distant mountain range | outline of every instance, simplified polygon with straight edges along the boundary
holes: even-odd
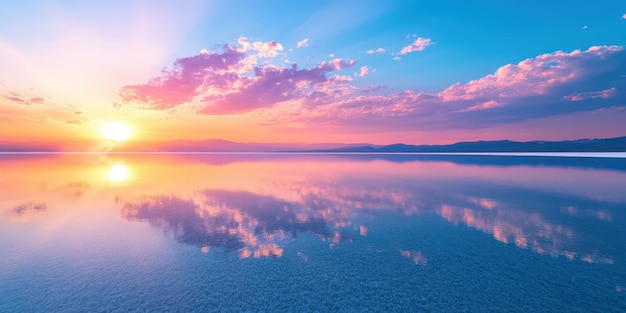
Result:
[[[293,152],[360,153],[457,153],[514,152],[626,152],[626,136],[617,138],[601,139],[585,139],[562,141],[539,141],[519,142],[506,140],[492,141],[460,142],[448,145],[409,145],[400,143],[383,146],[367,144],[352,144],[330,143],[311,144],[277,143],[240,143],[216,139],[200,141],[187,141],[183,140],[164,142],[123,142],[110,146],[102,152],[207,152]],[[0,152],[45,152],[64,151],[53,146],[31,143],[0,142]],[[80,151],[94,151],[89,149]]]
[[[622,137],[605,139],[585,139],[562,141],[539,141],[519,142],[506,140],[494,141],[460,142],[448,145],[408,145],[400,143],[384,146],[365,145],[322,150],[317,150],[314,152],[336,152],[385,153],[416,153],[420,152],[425,153],[437,153],[506,152],[626,152],[626,137]]]

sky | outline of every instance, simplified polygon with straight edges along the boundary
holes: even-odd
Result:
[[[203,141],[207,139],[267,143],[301,143],[444,144],[462,141],[511,139],[520,141],[618,137],[626,135],[626,2],[620,1],[518,1],[368,1],[194,1],[0,1],[0,143],[58,147],[62,149],[95,148],[103,142],[102,126],[112,122],[126,123],[132,130],[131,142]]]

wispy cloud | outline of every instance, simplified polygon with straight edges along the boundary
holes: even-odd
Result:
[[[296,47],[299,48],[308,46],[309,39],[307,38],[304,39],[298,42]]]
[[[22,129],[26,129],[33,126],[28,123],[41,123],[49,121],[59,122],[74,121],[85,122],[87,119],[79,107],[61,102],[55,100],[37,93],[40,91],[13,89],[4,86],[0,86],[0,119],[4,119],[2,124],[9,129],[16,127]],[[13,126],[12,123],[18,123]]]
[[[617,95],[617,90],[614,86],[612,88],[599,91],[591,91],[587,92],[575,93],[574,95],[563,97],[566,99],[573,101],[581,101],[589,99],[595,99],[599,98],[606,99],[613,97]]]
[[[387,51],[383,48],[379,48],[377,49],[372,49],[365,51],[369,54],[379,53],[383,53]]]
[[[412,43],[402,48],[400,52],[401,55],[410,53],[422,51],[426,49],[426,47],[430,46],[432,43],[431,39],[422,37],[417,37],[417,39]]]
[[[28,105],[35,104],[43,104],[46,100],[42,97],[31,95],[23,94],[17,91],[13,90],[9,91],[5,91],[5,93],[4,98],[13,102],[16,103]]]

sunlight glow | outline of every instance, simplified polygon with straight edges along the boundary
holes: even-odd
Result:
[[[129,175],[127,168],[123,165],[118,163],[111,168],[109,172],[109,179],[113,182],[120,182],[125,181],[128,179]]]
[[[104,124],[101,129],[102,135],[107,138],[118,142],[126,140],[130,137],[132,132],[130,126],[123,122],[110,122]]]

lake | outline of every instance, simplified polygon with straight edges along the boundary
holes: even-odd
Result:
[[[626,159],[491,156],[383,155],[248,155],[210,154],[196,155],[2,155],[0,163],[0,312],[124,312],[128,311],[325,312],[626,312]]]

